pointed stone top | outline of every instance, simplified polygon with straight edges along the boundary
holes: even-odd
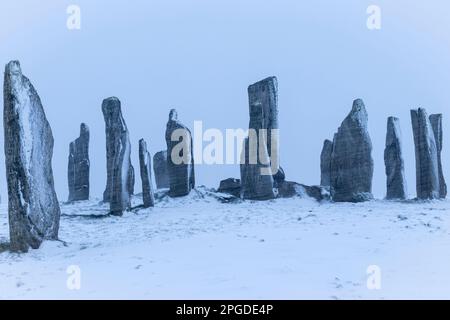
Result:
[[[141,147],[147,149],[146,147],[147,145],[146,146],[146,142],[143,138],[139,140],[139,145],[140,149]]]
[[[352,110],[348,116],[350,119],[356,122],[365,126],[366,125],[368,120],[368,116],[364,103],[362,99],[357,99],[353,101],[353,103]]]
[[[21,68],[20,66],[20,62],[16,60],[12,60],[14,61],[10,61],[5,67],[5,73],[14,74],[22,74]]]
[[[169,121],[177,121],[178,119],[178,114],[176,110],[177,109],[171,109],[169,115]]]

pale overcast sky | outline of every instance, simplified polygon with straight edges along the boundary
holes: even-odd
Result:
[[[106,179],[105,139],[101,102],[105,97],[116,96],[121,99],[123,113],[131,134],[133,165],[138,168],[138,139],[145,138],[152,154],[165,148],[164,130],[170,108],[177,108],[181,122],[192,128],[195,120],[202,120],[205,128],[246,128],[248,124],[247,86],[268,76],[277,75],[279,83],[279,119],[281,139],[281,162],[288,179],[307,184],[318,184],[320,180],[319,158],[323,140],[330,138],[350,110],[354,98],[363,98],[369,114],[369,128],[374,148],[373,156],[375,161],[374,192],[377,197],[384,197],[385,179],[383,155],[386,130],[386,118],[391,115],[400,117],[402,126],[409,194],[415,197],[415,167],[409,109],[423,106],[431,113],[444,113],[444,143],[443,160],[446,177],[450,180],[450,37],[449,1],[422,1],[308,0],[127,0],[51,0],[34,1],[17,0],[0,2],[0,61],[3,66],[11,59],[20,60],[24,74],[29,77],[40,95],[55,138],[53,165],[56,187],[60,201],[67,198],[67,159],[69,142],[77,137],[80,123],[85,121],[91,129],[91,197],[101,197]],[[216,187],[221,179],[240,176],[238,166],[202,166],[196,167],[196,183]],[[73,3],[81,8],[81,30],[68,30],[66,8]],[[368,6],[373,4],[381,7],[381,30],[369,30],[366,25]],[[0,193],[6,202],[6,184],[3,151],[0,155]],[[0,142],[3,148],[3,133]]]

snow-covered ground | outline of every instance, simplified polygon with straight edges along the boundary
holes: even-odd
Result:
[[[26,254],[0,253],[0,298],[113,299],[120,298],[151,299],[309,299],[450,298],[450,201],[416,202],[391,202],[378,200],[362,204],[319,203],[306,199],[280,199],[264,202],[252,202],[222,203],[202,187],[187,197],[176,199],[161,196],[155,208],[130,211],[122,217],[104,216],[109,208],[95,200],[73,204],[62,204],[60,239],[65,242],[45,242],[40,250],[33,250]],[[367,267],[377,265],[381,271],[381,290],[369,290],[367,286]],[[80,290],[69,290],[67,267],[76,265],[80,272]],[[7,207],[2,203],[0,210],[0,244],[8,241]],[[133,201],[137,204],[141,201],[137,196]]]

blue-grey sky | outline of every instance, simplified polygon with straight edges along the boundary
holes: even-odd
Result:
[[[443,0],[378,0],[311,1],[285,0],[70,0],[17,0],[0,2],[0,62],[4,65],[11,59],[20,60],[24,74],[28,76],[40,95],[55,138],[53,165],[56,187],[60,200],[66,200],[68,143],[78,136],[80,122],[86,122],[91,128],[91,196],[100,197],[106,182],[105,136],[101,104],[103,98],[114,95],[121,99],[123,113],[131,134],[133,165],[138,168],[137,141],[145,137],[152,154],[165,148],[164,134],[169,108],[177,108],[181,121],[192,128],[194,120],[202,120],[205,128],[246,128],[248,124],[247,85],[274,74],[279,80],[279,117],[281,141],[281,162],[288,179],[308,184],[317,184],[320,180],[319,158],[323,140],[330,138],[350,110],[354,98],[363,98],[369,114],[369,128],[374,147],[373,156],[375,161],[374,192],[377,197],[384,197],[385,179],[383,156],[387,117],[391,115],[401,118],[409,193],[415,196],[415,168],[413,143],[409,112],[411,108],[424,107],[431,113],[444,113],[444,143],[443,160],[446,177],[450,180],[450,74],[450,2]],[[196,166],[196,181],[215,188],[222,178],[239,177],[239,166],[209,166]],[[72,3],[81,7],[81,30],[68,30],[66,7]],[[369,30],[366,25],[368,6],[373,4],[381,7],[381,30]],[[4,200],[7,195],[3,151],[0,155],[0,190]]]

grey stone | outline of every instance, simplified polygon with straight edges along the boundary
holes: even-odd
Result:
[[[168,188],[170,187],[169,182],[169,178],[167,166],[167,151],[165,150],[156,153],[153,158],[153,166],[155,177],[156,185],[157,189],[161,189]]]
[[[89,153],[89,127],[83,123],[80,126],[80,136],[74,141],[70,143],[69,147],[68,176],[69,194],[68,201],[72,201],[89,200],[89,172],[90,168]]]
[[[172,109],[169,115],[169,119],[166,128],[166,133],[165,137],[167,146],[167,168],[169,176],[169,196],[174,197],[178,197],[188,195],[195,186],[194,162],[192,136],[190,130],[185,126],[179,122],[176,110]],[[176,159],[171,158],[178,151],[178,155]],[[174,133],[177,136],[173,136]],[[173,153],[174,148],[175,152]]]
[[[411,118],[413,130],[415,147],[416,169],[416,183],[417,199],[435,199],[439,198],[440,188],[439,180],[438,151],[433,130],[425,109],[421,108],[415,110],[411,110]]]
[[[309,186],[295,182],[289,181],[284,181],[279,184],[278,191],[278,197],[283,198],[299,197],[303,198],[308,197],[312,198],[318,201],[330,200],[330,196],[329,187],[321,186]]]
[[[320,158],[321,174],[321,186],[330,186],[331,182],[331,158],[333,146],[333,142],[329,140],[325,140],[323,146]]]
[[[401,128],[399,119],[394,117],[389,117],[387,121],[386,148],[384,152],[385,170],[387,178],[387,183],[386,181],[387,188],[386,199],[397,199],[401,200],[407,198],[407,193],[405,173],[403,156]]]
[[[333,201],[340,202],[360,202],[372,199],[372,182],[374,165],[371,153],[372,151],[372,145],[367,126],[368,120],[368,116],[363,102],[360,98],[353,102],[352,110],[342,123],[334,137],[333,144],[333,149],[331,157],[331,194]]]
[[[23,75],[18,61],[11,61],[6,65],[4,77],[4,133],[5,159],[8,190],[8,203],[10,238],[10,250],[26,252],[29,248],[38,249],[43,240],[57,240],[60,217],[60,208],[54,188],[54,182],[52,168],[52,158],[54,141],[51,130],[38,94],[28,78]]]
[[[118,145],[122,139],[124,134],[128,135],[129,133],[121,112],[121,104],[119,99],[115,97],[111,97],[104,100],[102,104],[102,110],[105,122],[106,148],[107,170],[107,182],[105,190],[103,194],[103,202],[110,202],[112,191],[112,180],[114,168],[113,162],[116,157],[116,152],[119,150]],[[134,169],[131,164],[131,160],[128,160],[129,166],[127,180],[127,193],[131,195],[134,194]]]
[[[147,150],[147,145],[144,139],[139,140],[139,152],[140,168],[140,172],[142,183],[142,190],[143,204],[145,208],[153,207],[155,202],[154,193],[152,184],[151,173],[151,158],[150,154]]]
[[[437,149],[438,164],[439,178],[440,189],[439,190],[440,198],[446,198],[447,194],[447,187],[443,173],[442,162],[442,157],[443,139],[442,118],[442,114],[432,114],[429,118],[434,133]]]
[[[244,142],[241,158],[241,185],[242,183],[241,195],[244,199],[261,200],[274,199],[277,195],[276,185],[277,181],[282,182],[285,178],[284,172],[279,172],[281,168],[277,167],[271,174],[262,174],[261,169],[268,170],[272,170],[271,165],[274,157],[278,157],[278,154],[272,154],[272,138],[273,130],[278,130],[278,85],[276,77],[269,77],[248,87],[249,107],[249,113],[250,117],[249,126],[250,131],[253,130],[256,136],[249,136]],[[249,155],[255,155],[255,161],[250,160],[254,157]]]
[[[121,103],[115,96],[104,100],[102,104],[102,109],[105,121],[106,144],[107,158],[107,185],[104,194],[104,202],[110,202],[110,212],[114,215],[122,215],[124,210],[130,209],[130,196],[132,195],[134,186],[134,169],[131,163],[131,146],[129,137],[129,133],[121,112]]]
[[[219,185],[218,192],[223,193],[230,194],[236,197],[240,197],[241,189],[241,184],[240,179],[228,178],[229,179],[222,180]]]

